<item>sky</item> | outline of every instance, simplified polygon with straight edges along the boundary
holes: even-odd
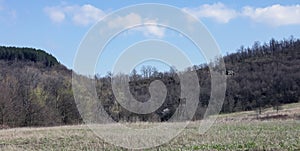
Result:
[[[270,0],[266,1],[256,0],[247,1],[235,0],[226,0],[222,1],[208,0],[192,0],[186,1],[182,0],[162,1],[164,2],[142,0],[137,2],[120,0],[104,1],[100,0],[74,1],[69,1],[53,0],[49,1],[34,0],[28,1],[6,0],[0,0],[0,45],[8,46],[31,47],[45,50],[57,58],[60,62],[72,70],[75,56],[81,42],[91,27],[107,15],[112,13],[122,8],[137,4],[150,3],[157,3],[170,5],[189,13],[201,21],[214,38],[218,45],[223,55],[235,52],[242,44],[246,47],[251,46],[256,41],[267,42],[272,38],[280,40],[284,38],[288,38],[292,35],[296,38],[300,38],[300,1],[296,0]],[[184,50],[194,65],[203,63],[203,58],[189,40],[181,36],[174,31],[156,26],[137,29],[131,29],[118,35],[113,41],[108,44],[98,62],[96,70],[103,75],[110,71],[114,62],[118,57],[122,51],[135,43],[147,39],[157,39],[167,41]],[[139,18],[133,14],[130,16],[124,16],[119,21],[114,23],[113,26],[119,25],[123,25],[125,17],[130,21],[134,21]],[[161,62],[156,64],[150,61],[149,65],[166,66]],[[151,20],[155,24],[155,20]]]

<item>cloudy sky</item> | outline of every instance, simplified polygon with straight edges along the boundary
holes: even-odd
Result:
[[[91,27],[98,21],[107,15],[121,8],[135,4],[148,3],[159,3],[171,5],[190,13],[203,22],[203,23],[217,42],[223,54],[234,52],[242,45],[246,46],[251,46],[254,41],[266,42],[272,38],[278,39],[289,38],[291,34],[296,38],[300,38],[300,2],[296,0],[282,0],[278,1],[270,0],[266,1],[256,0],[249,1],[233,0],[218,1],[210,0],[197,0],[185,1],[181,0],[173,1],[147,1],[143,0],[138,2],[120,0],[104,1],[97,0],[81,2],[75,1],[66,1],[56,0],[48,1],[32,0],[28,1],[6,0],[0,0],[0,45],[10,46],[31,47],[43,49],[55,56],[58,60],[69,68],[73,68],[73,60],[80,42]],[[160,27],[153,26],[134,30],[145,38],[155,38],[163,40],[172,39],[172,33]],[[111,23],[111,27],[127,24],[123,21],[134,21],[138,22],[144,19],[135,14],[130,14]],[[104,58],[111,60],[116,59],[109,54],[118,54],[117,47],[110,46],[111,50],[107,50],[107,54]],[[109,70],[109,66],[101,68],[102,72]],[[176,39],[186,43],[178,37],[170,41],[176,43]],[[118,41],[123,41],[130,38],[124,38],[124,34]],[[196,56],[193,60],[195,64],[199,63]],[[128,40],[127,46],[131,45],[133,41]],[[148,20],[145,22],[155,23],[155,20]],[[190,55],[193,56],[193,52],[186,52]],[[116,44],[119,38],[116,38]],[[193,51],[192,47],[189,51]]]

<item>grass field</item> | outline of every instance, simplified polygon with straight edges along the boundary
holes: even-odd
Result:
[[[198,133],[199,121],[191,122],[182,133],[166,144],[146,150],[300,150],[300,120],[291,118],[285,119],[280,119],[256,120],[253,114],[256,112],[242,112],[244,113],[239,113],[220,115],[215,123],[206,133],[202,135]],[[81,125],[69,126],[38,128],[20,128],[1,130],[0,133],[0,150],[127,150],[124,148],[118,147],[105,142],[96,136],[87,126]],[[281,114],[285,114],[290,113],[294,115],[297,114],[300,106],[298,104],[294,105],[284,106],[282,111],[278,112]],[[139,127],[156,125],[158,123],[133,123],[129,126]],[[272,114],[270,109],[263,114]],[[108,127],[102,125],[103,129]],[[177,124],[175,123],[164,123],[167,124]],[[106,125],[110,127],[112,125]]]

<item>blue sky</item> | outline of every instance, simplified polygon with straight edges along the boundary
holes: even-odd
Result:
[[[143,0],[138,2],[118,0],[104,1],[97,0],[80,2],[76,1],[63,1],[59,0],[45,1],[35,0],[27,1],[5,0],[0,0],[0,45],[10,46],[31,47],[43,49],[55,56],[60,62],[69,68],[73,68],[73,61],[78,47],[84,36],[95,23],[106,15],[119,9],[131,5],[145,3],[159,3],[171,5],[179,8],[190,13],[203,22],[217,42],[223,54],[234,52],[242,45],[247,46],[251,46],[254,41],[266,42],[272,38],[278,39],[289,38],[290,34],[296,38],[300,38],[300,2],[295,0],[276,1],[272,0],[265,1],[257,0],[248,1],[234,0],[217,1],[211,0],[196,0],[186,1],[180,0],[176,1],[147,1]],[[165,40],[176,43],[180,40],[179,48],[187,46],[190,49],[186,51],[195,65],[201,63],[201,56],[197,56],[193,47],[185,40],[180,37],[172,37],[172,32],[165,29],[154,28],[154,29],[135,30],[136,33],[129,36],[133,37],[136,36],[134,41],[130,38],[121,35],[116,39],[115,44],[123,40],[123,45],[127,47],[138,40],[150,38],[155,38]],[[112,42],[112,46],[108,46],[102,57],[105,60],[98,64],[99,72],[105,73],[110,70],[113,61],[121,51],[119,49],[124,47],[115,47]],[[128,32],[123,34],[128,36]]]

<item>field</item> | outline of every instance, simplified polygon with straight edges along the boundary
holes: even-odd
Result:
[[[218,115],[218,118],[214,125],[204,134],[199,134],[198,129],[200,121],[191,122],[183,132],[166,144],[146,150],[300,150],[300,123],[299,116],[300,104],[285,105],[278,113],[270,109],[265,110],[261,116],[260,114],[261,119],[256,119],[255,111]],[[118,147],[105,142],[96,136],[87,126],[81,125],[74,126],[49,127],[45,128],[24,128],[6,129],[0,131],[0,150],[127,150],[124,148]],[[158,123],[133,123],[127,125],[137,127],[149,127]],[[112,125],[108,125],[100,126],[103,128],[112,127]],[[179,124],[177,123],[163,123],[166,124]],[[116,132],[111,132],[112,135],[116,135]],[[280,115],[285,115],[277,117],[275,114]]]

